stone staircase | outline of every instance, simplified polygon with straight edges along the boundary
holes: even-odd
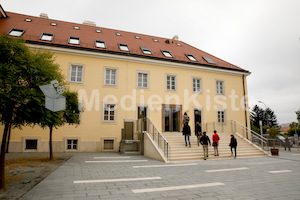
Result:
[[[196,160],[203,159],[203,149],[200,143],[200,146],[197,145],[197,139],[193,132],[190,138],[191,143],[191,147],[185,147],[184,136],[179,132],[166,132],[162,133],[169,143],[170,147],[169,154],[169,160],[172,162],[179,161],[183,161]],[[215,157],[214,154],[214,146],[209,146],[209,159],[224,158],[228,158],[232,157],[229,145],[231,136],[230,138],[231,133],[218,133],[220,138],[219,145],[219,156]],[[236,135],[237,143],[238,143],[237,150],[237,157],[263,156],[266,156],[267,154],[248,142]],[[212,132],[207,134],[212,142]]]

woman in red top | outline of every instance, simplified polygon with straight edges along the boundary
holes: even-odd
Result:
[[[215,156],[219,156],[218,147],[219,142],[220,138],[218,135],[216,130],[214,130],[214,133],[212,137],[214,149],[214,152]]]

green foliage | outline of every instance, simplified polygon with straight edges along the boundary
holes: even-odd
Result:
[[[290,128],[287,134],[290,136],[294,136],[295,132],[295,128]],[[298,128],[297,127],[296,132],[300,137],[300,128]]]
[[[275,115],[274,111],[269,108],[265,109],[265,110],[261,108],[257,105],[255,105],[252,109],[250,113],[250,120],[253,127],[250,128],[257,133],[260,133],[260,127],[259,122],[261,119],[263,126],[263,134],[267,133],[266,130],[267,126],[271,127],[275,127],[278,126],[277,119],[276,115]],[[258,132],[257,131],[258,129]]]
[[[300,108],[297,112],[296,110],[297,119],[299,124],[300,124]]]
[[[266,133],[268,133],[270,138],[277,138],[277,137],[280,133],[280,132],[277,128],[271,127],[273,128],[270,128],[268,132]]]

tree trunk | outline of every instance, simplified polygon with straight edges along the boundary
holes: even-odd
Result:
[[[0,164],[0,189],[4,189],[5,185],[5,149],[6,145],[7,135],[9,129],[10,123],[5,123],[5,126],[3,134],[1,147]]]
[[[50,160],[53,160],[53,155],[52,140],[52,129],[53,131],[52,127],[53,126],[49,127],[50,129],[49,144],[49,150],[50,156]]]
[[[6,148],[6,153],[8,153],[10,140],[11,132],[11,124],[9,125],[8,136]]]

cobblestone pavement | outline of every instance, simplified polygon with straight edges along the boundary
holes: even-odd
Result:
[[[122,156],[117,153],[77,153],[69,160],[22,197],[21,200],[62,199],[73,200],[96,199],[126,199],[130,200],[141,199],[175,199],[173,200],[186,199],[225,200],[227,199],[250,200],[254,199],[267,200],[291,200],[300,199],[300,153],[296,152],[287,152],[280,150],[280,156],[274,157],[260,157],[229,159],[212,160],[188,162],[165,163],[150,159],[143,156]]]

